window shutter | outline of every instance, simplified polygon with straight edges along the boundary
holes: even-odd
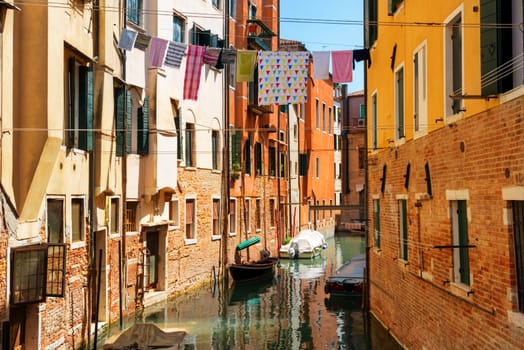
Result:
[[[302,176],[307,176],[308,170],[308,158],[306,153],[303,153],[299,154],[299,175]]]
[[[233,164],[238,163],[240,166],[241,158],[241,133],[239,132],[232,132],[231,135],[231,163]]]
[[[93,125],[93,73],[92,68],[81,66],[79,70],[79,133],[78,148],[88,151],[91,151],[93,147],[93,131],[92,133]]]
[[[218,35],[216,34],[210,34],[210,41],[209,45],[212,47],[220,47],[218,41]]]
[[[181,109],[177,109],[177,114],[175,117],[175,123],[177,134],[177,141],[178,139],[177,146],[177,159],[182,160],[183,158],[183,136],[180,124],[181,124],[180,119],[181,121]]]
[[[138,128],[139,126],[138,135],[138,154],[143,155],[147,155],[149,152],[149,97],[145,97],[143,105],[141,109],[139,109],[138,122]]]
[[[132,101],[131,94],[129,91],[125,90],[125,137],[125,149],[128,154],[131,153],[132,141],[132,131],[133,127],[132,122]]]
[[[459,241],[459,246],[465,246],[469,245],[468,235],[467,218],[467,200],[458,200],[458,207]],[[460,282],[468,285],[470,284],[469,269],[469,252],[467,247],[458,248],[460,252]]]
[[[124,152],[124,140],[125,142],[124,133],[124,110],[125,92],[125,88],[121,87],[119,88],[115,88],[114,92],[115,94],[115,107],[116,129],[116,156],[123,156]]]
[[[246,140],[244,147],[244,165],[245,173],[247,174],[251,174],[251,136],[250,134]]]
[[[198,28],[197,31],[197,44],[201,46],[210,46],[211,42],[211,31],[209,30],[198,31]]]
[[[74,146],[74,132],[75,126],[74,122],[75,118],[75,72],[76,62],[74,58],[70,58],[68,61],[68,90],[69,94],[68,105],[68,120],[66,136],[66,142],[67,146],[72,147]]]

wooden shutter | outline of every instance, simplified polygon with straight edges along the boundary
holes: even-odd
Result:
[[[149,153],[149,97],[145,97],[143,105],[141,109],[139,109],[138,118],[138,154],[145,155]]]
[[[116,156],[123,156],[124,152],[124,144],[125,140],[124,129],[124,114],[125,92],[125,88],[121,87],[119,88],[115,88],[114,92],[115,96],[115,107],[116,129]]]
[[[233,164],[238,163],[236,164],[240,165],[241,159],[241,133],[239,132],[232,132],[231,135],[231,163]]]
[[[187,200],[186,203],[186,225],[191,224],[193,224],[194,212],[194,200]]]
[[[79,138],[77,147],[87,151],[91,151],[93,146],[93,131],[92,133],[93,125],[93,73],[92,68],[81,66],[79,69],[79,130]]]
[[[183,134],[181,128],[181,110],[180,107],[177,111],[177,115],[175,117],[175,123],[177,134],[177,159],[183,159]]]
[[[470,284],[469,257],[469,247],[465,247],[469,245],[468,235],[467,214],[467,200],[457,200],[457,206],[459,230],[459,244],[461,247],[459,248],[460,264],[460,282],[468,285]]]
[[[515,243],[515,253],[516,269],[517,283],[519,311],[524,313],[524,201],[512,201],[513,215],[513,227]]]
[[[401,225],[402,223],[402,236],[401,238],[403,242],[402,243],[403,254],[402,258],[407,261],[408,259],[408,246],[407,241],[408,243],[407,222],[407,200],[400,200],[401,206],[401,210],[402,220]]]
[[[68,91],[69,95],[68,102],[68,122],[66,136],[66,140],[67,146],[72,147],[74,146],[75,142],[74,138],[75,134],[75,110],[76,88],[75,90],[76,83],[75,74],[76,62],[74,58],[70,58],[68,61]]]
[[[220,201],[218,200],[213,200],[213,218],[214,220],[218,220],[219,219],[220,207]]]
[[[132,147],[132,132],[133,128],[132,117],[132,101],[131,94],[130,92],[126,90],[125,93],[125,145],[125,149],[128,154],[131,153]]]

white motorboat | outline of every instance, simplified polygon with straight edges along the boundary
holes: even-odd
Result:
[[[307,229],[301,231],[286,244],[281,246],[280,251],[280,258],[297,259],[304,259],[313,258],[321,254],[321,251],[327,247],[326,241],[323,234],[315,230]]]

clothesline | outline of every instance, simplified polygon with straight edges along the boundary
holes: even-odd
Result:
[[[201,74],[203,64],[207,64],[221,70],[225,64],[236,64],[236,82],[253,82],[257,73],[258,95],[258,106],[277,104],[302,103],[307,102],[307,76],[309,61],[309,51],[263,51],[213,47],[185,44],[151,36],[147,34],[124,28],[121,33],[118,45],[120,49],[129,51],[136,49],[143,51],[149,48],[148,64],[152,67],[167,66],[180,69],[183,57],[186,56],[186,68],[184,80],[184,99],[197,100]],[[332,78],[334,83],[352,82],[352,69],[355,61],[368,60],[368,65],[372,65],[368,49],[361,50],[325,51],[311,52],[315,63],[314,72],[315,79],[329,79],[329,65],[331,57],[333,72]]]

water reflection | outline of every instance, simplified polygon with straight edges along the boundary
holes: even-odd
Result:
[[[358,301],[341,298],[331,300],[324,292],[324,281],[337,267],[350,258],[363,252],[365,243],[361,237],[336,237],[328,240],[328,248],[323,252],[322,257],[312,260],[282,260],[274,278],[247,284],[236,284],[222,293],[214,294],[209,287],[194,292],[148,309],[144,313],[142,321],[155,323],[162,327],[184,328],[188,333],[182,349],[400,349],[381,327],[362,310]]]

